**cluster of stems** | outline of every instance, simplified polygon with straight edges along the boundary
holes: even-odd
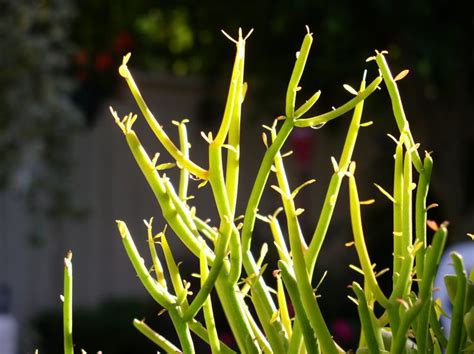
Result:
[[[229,37],[236,46],[236,53],[223,117],[217,133],[202,134],[208,144],[208,166],[200,166],[191,159],[186,125],[188,121],[174,122],[179,132],[179,145],[173,142],[147,106],[127,66],[130,55],[125,56],[119,71],[127,83],[146,121],[160,143],[176,162],[172,165],[158,163],[159,154],[149,156],[132,127],[138,116],[130,114],[121,119],[112,108],[112,114],[123,133],[133,155],[160,206],[161,216],[172,231],[173,243],[166,231],[154,232],[152,219],[145,222],[152,265],[147,265],[137,249],[125,222],[116,221],[126,251],[143,285],[156,302],[164,308],[174,324],[179,343],[173,343],[156,332],[143,321],[134,320],[133,324],[143,334],[167,352],[195,353],[194,336],[208,343],[212,353],[341,353],[345,351],[334,341],[320,308],[313,284],[313,275],[331,220],[343,181],[348,180],[350,211],[355,247],[360,264],[351,266],[363,275],[363,284],[352,283],[353,298],[360,316],[361,331],[359,351],[372,353],[439,352],[444,348],[450,353],[458,353],[467,337],[463,317],[468,311],[467,295],[468,281],[462,270],[462,260],[457,254],[452,255],[458,281],[452,321],[453,335],[448,342],[439,325],[439,305],[433,298],[433,283],[447,235],[447,224],[437,226],[430,243],[427,236],[427,196],[433,161],[427,152],[422,160],[412,135],[402,105],[396,82],[404,76],[406,71],[393,78],[383,51],[370,58],[377,63],[379,75],[367,84],[365,72],[357,90],[347,85],[343,86],[354,96],[345,103],[322,114],[308,117],[308,112],[318,100],[321,91],[315,92],[302,106],[296,107],[296,96],[313,40],[312,34],[308,31],[298,52],[287,90],[284,114],[267,127],[262,136],[266,150],[241,218],[238,213],[241,125],[241,109],[247,86],[244,79],[245,45],[247,38],[240,29],[237,40]],[[388,91],[399,133],[395,149],[393,191],[389,192],[376,185],[393,203],[393,234],[386,239],[393,244],[392,290],[388,296],[379,285],[377,278],[383,271],[376,271],[368,253],[362,225],[361,208],[355,177],[356,165],[352,157],[359,130],[372,122],[362,122],[364,102],[383,82]],[[299,218],[303,210],[296,206],[295,196],[314,179],[292,189],[285,173],[283,146],[293,129],[306,129],[320,126],[351,111],[352,116],[340,157],[331,159],[334,171],[329,183],[323,205],[312,235],[304,235]],[[251,250],[255,223],[260,219],[269,224],[269,239],[279,256],[278,269],[273,272],[276,284],[269,284],[264,280],[266,244],[257,258]],[[218,222],[212,226],[192,205],[189,184],[190,176],[201,181],[199,188],[207,184],[211,188],[218,214]],[[171,247],[179,239],[199,261],[199,290],[191,293],[191,284],[182,278]],[[219,300],[238,347],[232,349],[220,340],[213,311],[213,303]],[[273,188],[281,198],[281,206],[272,215],[264,216],[258,213],[263,192],[268,187]],[[179,180],[171,181],[164,171],[174,166],[179,169]],[[281,229],[279,221],[280,216],[285,216],[286,230]],[[274,185],[267,185],[272,172],[276,176]],[[66,270],[70,269],[70,257],[66,262]],[[290,303],[294,311],[294,318],[290,314]],[[69,326],[69,321],[65,316],[65,326]],[[71,339],[64,346],[70,347]]]

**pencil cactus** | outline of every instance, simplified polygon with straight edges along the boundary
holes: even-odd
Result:
[[[433,294],[433,283],[447,237],[447,223],[427,222],[427,198],[433,162],[429,152],[422,158],[404,112],[397,84],[409,71],[403,71],[393,78],[386,60],[387,51],[378,51],[366,61],[374,61],[380,74],[367,84],[365,71],[358,89],[343,85],[354,96],[342,105],[322,114],[307,117],[308,110],[319,100],[320,90],[299,107],[295,106],[300,82],[314,37],[308,29],[296,59],[287,90],[284,114],[264,129],[262,137],[266,150],[246,204],[243,219],[238,217],[236,207],[239,189],[241,107],[248,87],[244,80],[245,45],[250,33],[244,37],[240,29],[236,40],[225,34],[236,46],[236,54],[222,121],[216,134],[202,134],[209,145],[209,164],[207,168],[192,162],[186,130],[188,121],[174,122],[179,130],[180,144],[174,144],[147,106],[127,66],[130,55],[125,56],[119,71],[126,81],[146,121],[164,148],[174,159],[181,176],[174,182],[162,170],[170,165],[158,164],[159,154],[152,156],[146,152],[133,128],[137,115],[130,114],[122,118],[111,107],[111,113],[123,133],[133,155],[160,206],[162,216],[171,230],[199,261],[199,290],[193,295],[189,290],[189,283],[182,279],[165,231],[155,233],[151,220],[145,221],[152,264],[151,268],[145,264],[124,221],[116,221],[124,246],[141,282],[150,294],[169,314],[177,332],[179,343],[172,343],[138,319],[133,322],[137,329],[167,352],[195,353],[193,336],[197,336],[209,344],[212,353],[340,353],[345,351],[334,340],[322,314],[312,281],[316,263],[323,246],[343,181],[348,180],[350,213],[355,248],[360,264],[351,266],[363,274],[363,284],[352,283],[353,296],[360,318],[361,330],[358,353],[440,353],[445,347],[447,354],[472,350],[473,336],[472,274],[468,280],[460,255],[452,254],[456,276],[452,282],[453,327],[448,340],[440,329],[439,321],[440,307]],[[378,283],[378,276],[388,270],[376,270],[367,249],[363,228],[361,206],[372,202],[359,200],[356,179],[356,163],[352,157],[360,129],[372,123],[362,121],[365,100],[383,83],[388,91],[399,132],[399,138],[392,137],[395,143],[393,186],[392,193],[375,185],[393,204],[393,234],[388,239],[393,242],[392,288],[389,294]],[[333,170],[322,208],[308,245],[305,240],[299,218],[303,210],[296,205],[295,196],[315,180],[310,180],[293,189],[286,175],[282,147],[293,130],[320,126],[351,111],[352,117],[339,160],[331,156]],[[257,258],[252,252],[252,238],[257,218],[268,223],[278,257],[278,269],[273,271],[276,281],[276,288],[272,290],[261,275],[267,271],[263,261],[268,249],[266,244]],[[219,217],[218,224],[210,226],[192,205],[188,193],[188,181],[191,175],[202,181],[199,186],[210,184]],[[239,348],[230,348],[219,339],[213,311],[213,303],[219,300]],[[265,216],[257,214],[264,188],[273,188],[281,197],[281,206],[271,215]],[[286,219],[287,230],[283,232],[278,220],[283,215]],[[276,185],[267,186],[271,171],[276,175]],[[427,236],[427,226],[435,230],[432,237]],[[289,302],[294,310],[294,318],[290,317]],[[195,316],[202,311],[203,324]],[[160,245],[162,252],[157,252],[156,245]],[[215,288],[218,300],[211,292]]]

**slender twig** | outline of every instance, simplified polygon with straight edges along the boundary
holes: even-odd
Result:
[[[462,256],[452,251],[451,256],[456,277],[456,294],[453,300],[453,307],[451,319],[451,324],[448,343],[446,350],[446,354],[451,354],[460,353],[462,348],[461,345],[461,341],[465,333],[465,328],[463,322],[464,313],[467,290],[467,277]]]
[[[423,168],[421,159],[417,150],[411,150],[415,143],[409,127],[409,124],[405,114],[398,88],[397,84],[392,75],[387,63],[383,52],[378,52],[377,50],[375,58],[377,64],[382,74],[383,78],[391,99],[394,116],[401,134],[407,134],[408,139],[404,141],[406,148],[411,151],[412,155],[413,163],[418,172],[421,172]]]
[[[352,287],[358,299],[358,311],[364,337],[367,342],[367,346],[370,354],[376,354],[381,352],[384,348],[380,331],[380,329],[375,326],[374,316],[373,312],[369,309],[367,301],[365,294],[363,290],[357,282],[353,282]]]
[[[134,319],[133,322],[134,327],[149,339],[153,342],[159,346],[168,353],[180,353],[181,351],[180,349],[164,337],[156,332],[147,325],[145,323],[143,320]]]
[[[166,149],[181,166],[189,170],[194,175],[199,178],[204,179],[208,179],[208,172],[184,156],[182,152],[175,146],[162,127],[158,122],[144,100],[127,66],[127,63],[130,57],[130,53],[123,58],[122,66],[120,66],[119,71],[120,75],[124,77],[141,111],[150,127],[158,139]]]
[[[369,256],[363,233],[360,208],[360,203],[354,175],[355,163],[350,167],[349,184],[350,204],[351,220],[356,250],[364,273],[364,278],[369,288],[372,292],[379,303],[385,308],[389,307],[389,302],[377,282]]]
[[[73,280],[72,257],[72,253],[73,252],[69,251],[64,259],[64,277],[63,304],[63,326],[64,346],[64,350],[65,354],[74,354],[74,350],[72,334],[73,324],[72,310],[73,294]]]
[[[188,136],[186,127],[187,119],[177,123],[178,128],[180,145],[180,149],[185,160],[189,160],[189,152],[190,144],[188,140]],[[188,190],[189,180],[189,170],[181,167],[180,169],[179,188],[179,198],[184,202],[186,202]]]
[[[211,298],[212,297],[208,296],[203,305],[203,311],[208,334],[209,338],[209,343],[213,354],[221,352],[220,344],[217,332],[216,324],[214,318],[213,310],[212,305]],[[209,273],[206,257],[204,253],[201,254],[200,262],[201,286],[204,285]]]
[[[330,223],[339,193],[343,177],[347,171],[355,146],[361,124],[362,112],[363,114],[364,101],[360,101],[355,107],[342,152],[338,163],[337,170],[332,174],[320,215],[311,240],[308,251],[306,255],[308,270],[312,273],[317,259],[323,243]],[[360,91],[365,89],[366,81],[365,72],[360,85]]]
[[[364,100],[375,91],[383,79],[380,77],[376,77],[367,87],[365,90],[359,92],[356,97],[353,98],[344,104],[328,112],[313,117],[302,119],[298,119],[294,122],[296,127],[312,127],[320,125],[326,123],[331,120],[335,119],[344,114],[355,108],[357,104]]]

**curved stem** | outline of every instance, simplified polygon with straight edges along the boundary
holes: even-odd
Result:
[[[299,52],[297,54],[296,60],[288,86],[287,90],[286,99],[286,108],[285,113],[287,117],[295,117],[295,108],[296,94],[299,89],[299,83],[303,73],[312,43],[313,39],[312,34],[308,32],[305,36]],[[316,102],[316,100],[312,103]]]
[[[360,127],[362,114],[364,105],[364,101],[360,101],[355,107],[342,152],[338,164],[338,170],[334,172],[331,178],[321,212],[310,243],[306,257],[308,271],[313,272],[316,261],[323,243],[329,226],[339,193],[343,177],[347,170],[350,163],[357,139]],[[360,91],[365,90],[365,73],[360,85]]]
[[[186,354],[194,354],[195,350],[194,346],[189,327],[186,321],[181,318],[178,308],[174,307],[169,307],[168,312],[175,328],[182,348],[182,352]]]
[[[209,338],[207,330],[200,322],[194,320],[189,322],[188,323],[190,330],[194,333],[201,339],[205,342],[209,344]],[[230,348],[224,343],[221,340],[219,344],[220,345],[220,349],[222,354],[235,354],[236,352]]]
[[[148,222],[146,223],[147,229],[147,239],[148,243],[154,271],[156,276],[157,282],[166,289],[167,288],[167,284],[163,268],[158,256],[155,245],[155,239],[153,235],[152,226],[152,222],[153,218]]]
[[[119,70],[122,77],[124,77],[141,111],[150,127],[158,139],[165,148],[182,167],[187,169],[194,175],[201,179],[207,180],[208,176],[208,171],[200,167],[190,160],[186,158],[183,154],[175,145],[168,136],[162,127],[158,122],[144,100],[126,64],[128,60],[128,56],[126,56]]]
[[[353,98],[341,106],[333,110],[320,115],[314,117],[301,119],[297,119],[295,122],[295,127],[310,127],[319,125],[325,123],[338,117],[346,113],[354,108],[357,104],[366,99],[369,95],[373,93],[380,83],[381,83],[382,79],[381,77],[376,77],[369,85],[365,90],[361,91]]]
[[[123,221],[117,220],[116,223],[121,236],[124,247],[135,270],[140,280],[146,289],[155,300],[162,306],[166,308],[173,307],[176,303],[176,297],[168,293],[164,287],[153,278],[144,264],[143,260],[137,249],[126,225]]]
[[[374,327],[374,315],[371,311],[368,306],[367,301],[365,294],[363,290],[357,282],[353,282],[352,287],[357,297],[358,301],[358,311],[365,340],[366,340],[368,349],[370,354],[375,354],[379,353],[384,349],[381,334],[377,335],[377,331],[381,330]]]
[[[170,196],[167,192],[165,184],[148,155],[144,149],[134,131],[128,131],[126,134],[126,140],[135,159],[153,192],[161,208],[163,217],[164,217],[169,225],[191,252],[198,257],[202,246],[199,240],[198,240],[178,213],[174,204],[171,200]],[[208,254],[210,264],[213,260],[211,254]]]
[[[134,327],[149,339],[153,342],[159,346],[168,353],[177,353],[182,351],[176,346],[168,340],[156,332],[147,325],[145,323],[143,320],[134,319],[133,322]]]
[[[391,100],[393,111],[399,130],[401,134],[406,134],[408,138],[405,143],[407,150],[411,150],[414,145],[415,145],[413,137],[410,131],[409,124],[405,114],[398,88],[398,87],[391,73],[383,53],[377,53],[375,59],[381,72]],[[418,172],[422,172],[423,166],[418,151],[414,149],[411,151],[412,155],[413,163]]]
[[[219,236],[216,242],[215,256],[213,264],[209,272],[206,277],[206,281],[201,286],[197,294],[183,315],[184,321],[190,321],[194,317],[204,304],[213,288],[224,263],[225,256],[230,237],[231,230],[227,225],[224,230]]]
[[[351,173],[349,177],[350,210],[352,227],[354,236],[355,246],[362,269],[364,273],[364,278],[369,288],[372,292],[379,303],[385,308],[389,308],[389,302],[378,285],[369,256],[365,242],[362,225],[360,209],[360,204],[354,175]]]
[[[265,186],[268,179],[275,156],[281,149],[293,128],[294,124],[291,119],[287,118],[279,131],[274,141],[266,151],[263,158],[249,198],[246,209],[244,218],[244,222],[242,230],[242,247],[244,254],[250,250],[251,240],[255,223],[258,208],[263,192]]]
[[[290,119],[286,119],[273,142],[266,152],[263,158],[248,201],[245,213],[242,231],[241,230],[242,260],[247,275],[258,274],[259,272],[252,254],[250,250],[252,236],[256,218],[258,206],[273,163],[274,157],[281,148],[289,135],[293,127],[293,121]],[[276,311],[276,307],[263,278],[259,277],[257,281],[252,288],[252,295],[251,299],[255,306],[260,322],[264,324],[265,330],[272,348],[283,348],[283,339],[279,334],[282,324],[276,321],[271,324],[271,316]]]

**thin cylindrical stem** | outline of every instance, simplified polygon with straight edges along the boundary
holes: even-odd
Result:
[[[360,127],[364,104],[363,100],[356,105],[354,110],[338,165],[338,170],[334,172],[331,178],[320,215],[312,237],[306,257],[308,271],[312,273],[327,232],[333,213],[339,193],[343,177],[347,170],[350,163],[357,139]],[[365,74],[360,85],[360,90],[365,90]]]
[[[376,279],[369,256],[365,242],[362,226],[359,197],[355,180],[352,172],[349,178],[350,210],[352,226],[356,250],[364,273],[364,278],[369,288],[372,292],[379,303],[385,308],[389,307],[389,302],[381,290]]]
[[[462,348],[461,346],[462,340],[465,334],[465,329],[463,321],[467,290],[467,277],[462,257],[455,252],[451,252],[451,257],[453,261],[453,265],[456,276],[456,294],[453,303],[453,307],[451,319],[451,325],[448,340],[448,344],[446,350],[446,354],[451,354],[460,353]]]
[[[403,224],[403,187],[404,183],[403,176],[403,146],[401,140],[396,147],[394,166],[393,191],[393,197],[395,201],[393,205],[393,274],[392,278],[393,284],[392,288],[395,288],[400,273],[403,256],[402,246]]]
[[[173,307],[176,303],[176,298],[167,292],[165,288],[152,277],[145,265],[136,247],[128,229],[125,223],[122,221],[117,220],[117,225],[127,254],[141,282],[153,298],[162,306],[166,308]]]
[[[153,265],[153,269],[155,273],[157,280],[166,290],[167,284],[163,268],[158,256],[155,245],[156,244],[155,239],[153,235],[152,228],[152,218],[147,224],[147,237],[149,246],[150,254],[152,259]]]
[[[413,163],[418,172],[421,172],[423,168],[421,159],[417,150],[411,148],[415,145],[413,137],[410,131],[408,120],[407,120],[397,85],[394,79],[384,56],[382,53],[377,53],[375,59],[381,72],[391,100],[394,116],[401,134],[406,134],[407,136],[405,143],[406,148],[411,151],[412,155]]]
[[[308,353],[319,353],[319,348],[317,339],[305,311],[297,285],[297,282],[293,274],[291,274],[290,267],[284,262],[280,260],[278,264],[281,271],[282,279],[288,292],[296,314],[296,320],[299,326],[299,332],[302,334],[306,348],[305,348]]]
[[[380,329],[375,327],[374,314],[369,308],[365,294],[363,290],[357,282],[352,282],[352,287],[358,299],[358,311],[364,337],[367,343],[369,353],[374,354],[380,353],[381,350],[384,350],[381,334],[379,333]]]
[[[214,318],[213,310],[212,305],[211,296],[209,295],[205,301],[203,305],[203,311],[209,339],[209,343],[211,348],[212,354],[221,353],[220,344],[217,332],[216,324]],[[203,252],[200,258],[200,265],[201,285],[204,285],[209,273],[208,267],[205,254]]]
[[[299,83],[302,76],[313,40],[312,34],[308,32],[305,36],[299,52],[297,54],[296,60],[289,83],[287,90],[286,99],[285,111],[286,117],[294,118],[295,114],[295,108],[296,94],[299,89]]]
[[[147,325],[146,325],[144,321],[141,321],[137,319],[134,319],[133,322],[134,327],[149,339],[153,342],[159,346],[168,353],[177,353],[182,351],[180,349],[168,340],[156,332]]]
[[[182,352],[186,354],[194,354],[195,352],[194,344],[191,335],[190,329],[188,323],[182,319],[179,312],[179,308],[173,307],[168,308],[168,312],[175,328],[182,348]]]
[[[423,164],[423,170],[419,175],[416,197],[415,208],[415,232],[416,242],[422,244],[423,246],[416,254],[416,272],[418,278],[423,278],[423,271],[425,250],[427,246],[426,233],[427,211],[426,202],[431,178],[431,174],[433,165],[433,161],[430,155],[426,154]]]
[[[64,346],[64,350],[65,354],[74,354],[74,350],[72,333],[73,325],[72,309],[73,297],[73,272],[71,258],[72,260],[72,253],[70,250],[64,259],[64,279],[63,302],[63,328]]]
[[[185,122],[187,121],[183,121],[178,124],[178,128],[180,145],[180,149],[183,155],[184,159],[189,160],[189,148],[190,144],[189,144],[187,131]],[[181,201],[185,202],[187,197],[189,181],[189,171],[185,168],[181,167],[180,170],[179,187],[178,189],[179,193],[179,197]]]
[[[195,320],[188,322],[188,323],[190,330],[205,342],[209,344],[209,338],[207,330],[201,323]],[[220,340],[220,345],[221,353],[224,354],[235,354],[236,352],[230,348],[224,343]]]
[[[144,100],[127,66],[127,62],[130,56],[125,56],[122,64],[119,69],[121,76],[124,77],[141,111],[150,127],[158,139],[165,148],[182,167],[187,169],[194,175],[202,179],[207,179],[208,175],[208,171],[207,171],[195,164],[195,163],[184,157],[183,153],[175,146],[162,127],[158,122]]]
[[[335,109],[325,113],[319,115],[314,117],[302,119],[298,119],[294,122],[296,127],[311,127],[320,125],[336,118],[348,112],[354,108],[357,104],[364,100],[373,93],[381,82],[383,78],[377,77],[369,84],[365,90],[359,92],[358,95],[353,98]]]
[[[402,262],[401,263],[400,273],[390,298],[391,301],[395,301],[398,299],[407,299],[411,286],[412,278],[411,280],[414,259],[413,248],[412,219],[412,192],[413,188],[412,179],[412,163],[410,151],[406,151],[404,159],[403,184],[402,220],[403,218],[402,229],[401,242],[400,242]]]

